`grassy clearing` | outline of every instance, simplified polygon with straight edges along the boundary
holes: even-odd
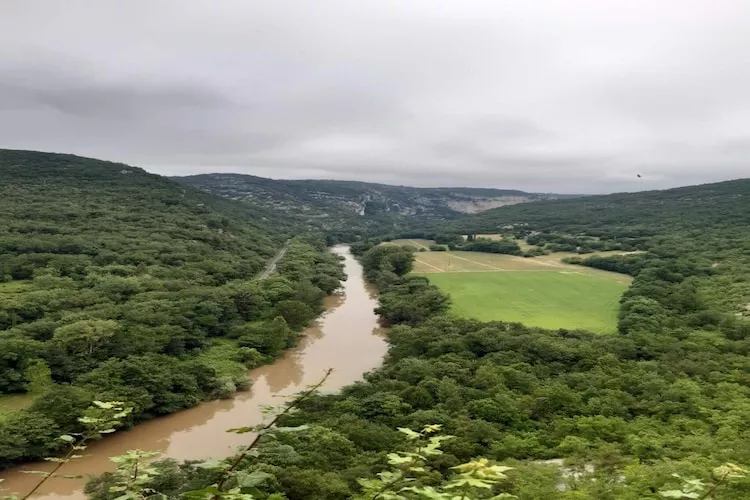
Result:
[[[435,240],[419,239],[398,239],[387,242],[384,242],[383,245],[388,245],[405,246],[412,247],[418,249],[422,248],[429,249],[429,246],[435,244]]]
[[[460,315],[486,321],[497,320],[522,323],[526,325],[554,329],[561,328],[586,330],[598,333],[610,333],[615,331],[620,296],[628,286],[624,283],[598,276],[566,271],[539,271],[519,270],[515,272],[462,272],[430,273],[429,279],[453,298],[453,312]]]
[[[605,278],[628,285],[632,280],[631,276],[596,269],[562,263],[560,259],[572,254],[565,254],[561,253],[532,258],[526,258],[509,255],[458,251],[460,252],[422,252],[415,254],[414,273],[462,272],[477,272],[522,271],[563,271]]]

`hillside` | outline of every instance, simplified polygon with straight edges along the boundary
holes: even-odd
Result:
[[[337,258],[326,253],[322,241],[293,238],[273,276],[261,281],[254,279],[299,228],[272,211],[212,196],[131,166],[69,155],[0,149],[0,397],[0,467],[16,461],[37,459],[56,452],[61,444],[57,435],[81,431],[77,418],[92,401],[126,398],[135,409],[128,423],[190,407],[205,399],[228,395],[246,382],[246,368],[265,363],[296,342],[298,332],[322,310],[323,297],[337,288],[343,272]]]
[[[509,224],[527,224],[539,230],[550,229],[572,233],[580,231],[606,233],[613,228],[626,228],[641,234],[656,234],[665,229],[677,229],[713,232],[722,228],[742,229],[750,226],[750,178],[717,183],[663,190],[586,197],[578,199],[544,201],[538,204],[507,207],[487,211],[462,221],[462,225],[479,232],[495,230]]]
[[[499,208],[465,218],[450,224],[449,231],[468,233],[503,233],[509,236],[524,238],[537,247],[555,251],[578,251],[584,264],[631,273],[647,258],[658,258],[687,263],[695,270],[701,270],[707,276],[695,282],[703,301],[742,316],[750,316],[750,178],[731,181],[665,190],[589,197],[575,200],[558,200]],[[597,250],[649,251],[646,255],[604,259],[586,259],[586,254]]]
[[[141,264],[187,264],[183,253],[194,249],[203,254],[210,251],[218,262],[227,258],[251,274],[258,271],[285,238],[270,228],[278,228],[279,220],[267,220],[271,213],[238,203],[228,207],[226,202],[183,187],[169,179],[148,173],[137,167],[66,155],[0,149],[0,171],[3,181],[0,187],[0,232],[3,238],[2,253],[22,255],[27,267],[5,262],[1,276],[23,279],[32,277],[35,261],[41,261],[33,254],[101,257],[102,253],[118,254],[132,252],[138,254],[124,262],[113,256],[108,259],[113,265]]]
[[[334,229],[340,221],[361,216],[375,217],[386,214],[400,216],[413,216],[429,218],[453,218],[465,213],[476,213],[496,207],[542,200],[559,198],[561,195],[529,193],[511,190],[472,188],[420,188],[348,181],[320,180],[276,180],[248,175],[232,174],[206,174],[173,178],[179,182],[227,198],[254,202],[262,206],[301,217],[310,223]]]

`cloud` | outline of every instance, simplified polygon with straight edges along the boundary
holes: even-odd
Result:
[[[750,41],[750,4],[741,0],[637,0],[538,2],[479,0],[349,0],[226,2],[191,0],[136,0],[129,2],[6,0],[0,7],[0,147],[62,151],[128,162],[167,175],[229,171],[276,177],[353,179],[427,186],[454,185],[526,189],[534,191],[590,193],[658,188],[746,176],[750,125],[750,62],[745,53]]]

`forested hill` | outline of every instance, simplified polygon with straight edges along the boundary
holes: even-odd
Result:
[[[462,221],[459,226],[480,232],[491,231],[508,224],[526,224],[540,230],[549,230],[608,234],[613,231],[631,230],[633,234],[650,235],[664,233],[663,229],[693,231],[713,231],[724,228],[741,229],[750,228],[750,178],[717,183],[663,190],[595,196],[573,199],[545,201],[537,204],[513,206],[490,210]]]
[[[0,468],[14,461],[33,460],[56,453],[60,447],[59,434],[81,432],[77,419],[93,400],[124,400],[135,409],[128,424],[151,416],[169,413],[196,404],[203,399],[227,395],[244,382],[246,369],[269,361],[295,342],[299,331],[322,311],[322,298],[337,288],[343,272],[337,258],[326,253],[323,240],[294,238],[272,277],[262,281],[254,279],[298,228],[266,209],[218,198],[131,166],[68,155],[0,149]],[[21,411],[5,402],[20,399],[29,407]]]
[[[736,180],[667,190],[588,197],[572,200],[557,200],[499,208],[456,221],[449,227],[450,231],[467,233],[500,232],[510,237],[524,238],[541,250],[580,251],[582,264],[636,275],[644,268],[657,264],[662,270],[659,279],[661,292],[648,294],[651,298],[666,294],[671,288],[666,282],[674,284],[684,282],[683,289],[693,288],[697,290],[696,304],[750,317],[750,179]],[[596,250],[647,251],[645,254],[605,258],[586,258],[586,254]],[[639,278],[629,293],[636,296]]]
[[[471,188],[420,188],[349,181],[319,180],[276,180],[248,175],[230,174],[206,174],[174,178],[180,182],[228,198],[252,201],[261,205],[297,215],[302,214],[308,219],[338,220],[343,216],[376,216],[384,214],[438,218],[451,218],[466,213],[476,213],[495,207],[548,199],[556,199],[562,195],[530,193],[514,190]]]

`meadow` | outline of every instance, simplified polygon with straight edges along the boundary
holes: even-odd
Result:
[[[580,329],[600,333],[613,333],[616,329],[619,300],[631,281],[630,276],[560,263],[561,255],[552,255],[535,258],[525,258],[506,255],[471,252],[421,252],[416,254],[414,272],[425,275],[436,285],[451,296],[453,304],[452,309],[455,314],[485,321],[496,320],[522,323],[526,325],[554,329]]]

